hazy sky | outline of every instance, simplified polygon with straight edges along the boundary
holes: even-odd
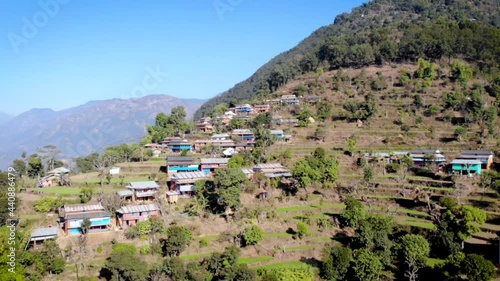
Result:
[[[290,1],[280,0],[127,0],[120,1],[102,0],[44,0],[36,1],[2,0],[0,4],[0,96],[0,112],[15,114],[34,108],[50,108],[57,110],[79,105],[91,100],[139,97],[150,94],[166,94],[182,98],[210,98],[228,89],[237,83],[247,78],[271,58],[294,46],[319,27],[332,23],[337,14],[349,11],[365,1],[301,0]]]

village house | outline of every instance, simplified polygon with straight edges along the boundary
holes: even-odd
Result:
[[[481,169],[484,170],[489,170],[493,168],[493,158],[494,154],[492,151],[488,150],[464,150],[460,156],[456,157],[456,159],[467,160],[476,160],[481,162]]]
[[[133,205],[123,206],[116,210],[117,216],[117,226],[121,228],[125,228],[129,227],[134,226],[139,222],[145,221],[151,218],[159,216],[160,212],[159,207],[155,204],[145,204],[143,205]]]
[[[214,126],[211,124],[207,122],[203,122],[205,123],[197,123],[196,125],[197,129],[199,132],[210,133],[214,132]]]
[[[215,140],[211,139],[209,140],[196,140],[194,144],[194,150],[198,152],[199,152],[203,149],[202,148],[208,145],[212,145],[216,147],[220,147],[221,149],[234,148],[235,148],[235,144],[233,140],[228,139],[224,140]]]
[[[200,161],[200,170],[207,174],[214,173],[215,169],[222,168],[226,168],[229,160],[229,158],[201,158]]]
[[[265,100],[265,102],[271,105],[276,104],[280,104],[281,102],[281,100],[279,99],[272,99],[270,100]]]
[[[415,166],[423,166],[431,163],[435,163],[437,166],[441,166],[445,164],[446,160],[445,156],[437,149],[415,149],[410,152],[410,156],[413,160]]]
[[[185,150],[187,151],[191,151],[192,149],[192,145],[188,140],[184,139],[178,139],[174,140],[171,140],[168,144],[168,146],[172,152],[177,153],[181,152]]]
[[[170,191],[178,191],[182,195],[193,195],[195,191],[195,185],[196,181],[209,178],[207,174],[203,172],[197,171],[198,172],[193,172],[179,173],[172,175],[170,179]]]
[[[272,136],[274,136],[278,138],[279,139],[283,139],[284,135],[284,134],[283,130],[270,130],[271,137]]]
[[[63,223],[63,229],[66,234],[73,235],[77,235],[82,233],[81,225],[85,219],[89,219],[91,223],[89,230],[89,233],[100,232],[109,230],[111,226],[111,214],[105,210],[101,203],[95,204],[79,204],[65,205],[59,209],[59,214],[61,223]]]
[[[281,164],[277,163],[268,163],[264,164],[258,164],[253,167],[253,171],[257,173],[258,172],[263,173],[266,177],[270,178],[285,177],[290,177],[292,176],[289,170],[284,168]]]
[[[214,140],[224,140],[229,139],[230,135],[226,133],[221,133],[219,134],[215,134],[211,136],[211,139]]]
[[[254,174],[255,174],[255,171],[251,168],[242,168],[242,172],[244,173],[247,178],[248,179],[252,179]]]
[[[254,133],[249,129],[234,129],[231,134],[234,137],[232,138],[238,139],[244,141],[253,141],[255,138]]]
[[[210,123],[211,119],[212,121],[211,117],[207,116],[203,116],[205,117],[201,117],[199,121],[199,123]]]
[[[109,174],[112,176],[119,175],[120,173],[121,168],[119,167],[112,167],[111,169],[110,167]]]
[[[32,241],[35,247],[38,241],[43,241],[57,238],[59,232],[59,228],[57,227],[48,227],[46,228],[38,228],[33,231],[30,236],[30,240],[26,247],[27,248]]]
[[[133,182],[129,183],[126,187],[128,190],[133,192],[132,201],[135,202],[141,201],[142,202],[155,200],[156,199],[156,195],[160,188],[160,186],[154,181],[144,181],[140,182]]]
[[[227,110],[224,114],[224,117],[227,118],[231,119],[232,118],[237,115],[236,113],[230,110],[228,112]]]
[[[197,171],[199,170],[199,166],[195,161],[193,157],[187,156],[171,156],[167,157],[166,165],[166,169],[167,173],[169,176],[176,173],[190,172]]]
[[[298,126],[299,122],[299,120],[295,118],[286,119],[280,118],[278,118],[274,120],[274,123],[279,126],[284,125]]]
[[[254,108],[250,105],[248,104],[244,104],[239,106],[238,105],[235,109],[235,112],[238,114],[247,114],[252,113],[253,109]]]
[[[303,98],[304,102],[310,104],[314,104],[320,101],[321,99],[321,97],[312,95],[308,95],[310,96],[307,96]]]
[[[466,174],[470,175],[474,175],[475,174],[480,175],[482,171],[481,166],[482,162],[478,160],[468,159],[456,159],[451,162],[450,167],[451,165],[451,173],[457,173],[461,175]]]
[[[377,152],[373,153],[365,153],[363,156],[369,163],[374,162],[378,162],[382,161],[388,163],[399,163],[400,159],[406,155],[408,155],[411,153],[407,152],[393,152],[389,153],[381,152]],[[360,161],[358,161],[359,166],[360,165]]]
[[[124,190],[120,190],[116,192],[117,194],[124,203],[129,203],[133,201],[134,192],[132,190],[126,189]]]
[[[254,105],[253,110],[254,108],[254,113],[262,113],[269,112],[271,108],[269,104],[264,104],[262,105]]]
[[[282,104],[287,105],[298,105],[300,102],[296,95],[282,95],[280,100]]]
[[[236,152],[240,152],[248,150],[252,150],[255,142],[253,141],[242,141],[244,142],[239,142],[235,144],[235,150]]]
[[[61,185],[61,177],[69,175],[70,171],[70,170],[64,167],[59,167],[47,172],[45,176],[39,179],[37,186],[40,187],[49,187]]]
[[[179,141],[184,139],[180,137],[167,137],[163,139],[162,143],[164,147],[167,147],[168,146],[170,142],[175,141]]]
[[[172,204],[176,204],[178,201],[180,194],[180,192],[176,191],[167,191],[166,194],[167,199],[167,203]]]

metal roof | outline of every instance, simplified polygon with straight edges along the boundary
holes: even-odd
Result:
[[[205,178],[208,176],[203,172],[198,171],[194,172],[188,172],[176,173],[171,176],[171,180],[174,181],[180,180],[183,179],[192,179]]]
[[[47,236],[51,236],[55,237],[58,235],[59,231],[58,227],[51,227],[47,228],[39,228],[34,230],[31,234],[31,238],[42,237]]]
[[[437,154],[441,153],[439,149],[415,149],[410,152],[413,154]]]
[[[229,158],[201,158],[200,161],[201,164],[227,164],[229,160]]]
[[[168,156],[167,158],[167,162],[194,162],[194,158],[189,156]]]
[[[95,218],[100,218],[111,217],[111,214],[105,211],[98,211],[100,212],[84,213],[66,214],[65,217],[66,220],[77,219],[81,219],[90,218],[88,219]]]
[[[492,151],[488,150],[465,150],[461,152],[463,153],[461,154],[465,155],[469,155],[486,156],[491,156],[495,154]]]
[[[256,169],[274,169],[283,168],[283,166],[281,164],[277,163],[265,163],[267,164],[260,163],[262,164],[258,164],[253,167],[254,171]]]
[[[284,133],[283,130],[270,130],[270,133],[271,135],[276,134],[283,134]]]
[[[232,134],[253,134],[253,132],[249,129],[234,129],[232,132]]]
[[[287,172],[288,173],[265,173],[265,176],[270,178],[281,177],[290,177],[292,176],[291,173]]]
[[[115,210],[119,213],[125,214],[128,213],[139,212],[154,211],[159,210],[158,206],[155,204],[147,204],[145,205],[135,205],[123,206],[117,210]]]
[[[172,196],[179,195],[181,194],[177,191],[167,191],[166,194],[168,196]]]
[[[223,133],[221,134],[215,134],[210,137],[215,138],[221,138],[225,137],[225,138],[229,137],[229,134]]]
[[[156,188],[160,188],[160,186],[154,181],[142,181],[140,182],[130,182],[127,188],[132,189],[143,189]]]
[[[46,173],[49,174],[63,174],[70,173],[70,170],[64,167],[58,167],[60,168],[56,168]]]
[[[117,191],[117,194],[121,197],[131,196],[133,195],[133,191],[129,190],[119,190],[121,191]]]
[[[64,205],[63,208],[65,213],[77,212],[90,211],[97,211],[104,210],[104,207],[100,204],[102,203],[99,203],[95,204],[78,204]]]
[[[253,169],[249,168],[242,168],[243,173],[247,175],[249,174],[253,174],[255,173]]]
[[[457,164],[468,165],[466,164],[473,165],[480,165],[482,164],[481,161],[475,160],[460,159],[456,159],[452,161],[451,164]]]
[[[138,197],[148,197],[153,196],[158,192],[156,191],[148,191],[144,192],[136,192],[135,196]]]

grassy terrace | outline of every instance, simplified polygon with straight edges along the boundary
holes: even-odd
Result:
[[[128,183],[138,181],[147,181],[151,180],[146,177],[132,177],[130,178],[123,178],[123,183]],[[99,179],[94,178],[92,179],[81,179],[73,180],[73,182],[78,183],[87,183],[85,182],[92,183],[99,183]],[[111,183],[121,183],[122,181],[122,179],[118,178],[112,178],[110,182]],[[107,182],[105,178],[104,180],[105,184]]]

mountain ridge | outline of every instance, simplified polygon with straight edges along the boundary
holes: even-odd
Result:
[[[186,100],[166,95],[157,94],[131,99],[115,99],[91,101],[81,105],[57,111],[45,108],[35,108],[22,113],[5,123],[0,125],[0,129],[5,133],[0,136],[0,168],[5,168],[25,150],[28,154],[36,152],[36,149],[51,144],[56,145],[61,151],[60,158],[67,159],[80,156],[85,156],[93,152],[100,152],[108,146],[125,142],[137,142],[145,135],[146,126],[154,123],[155,115],[161,112],[169,114],[172,108],[176,106],[184,106],[188,117],[192,117],[194,112],[205,101],[192,99]]]

